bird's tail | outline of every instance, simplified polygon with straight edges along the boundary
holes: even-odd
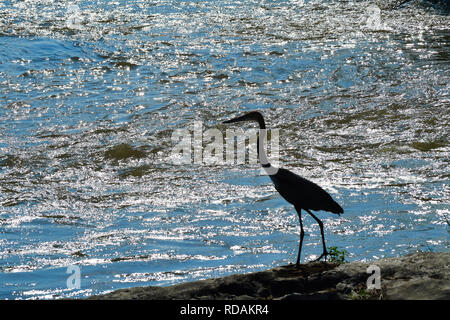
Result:
[[[334,213],[339,215],[344,213],[344,212],[343,208],[336,202],[334,200],[332,206],[331,204],[330,212]]]

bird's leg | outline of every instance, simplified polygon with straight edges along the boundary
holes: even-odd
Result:
[[[317,218],[310,210],[306,209],[305,209],[317,222],[319,225],[322,239],[323,247],[323,251],[322,255],[315,261],[319,261],[322,257],[325,257],[325,262],[326,260],[326,258],[329,253],[327,252],[325,242],[324,234],[323,225],[322,221]]]
[[[296,210],[297,212],[299,217],[300,227],[300,237],[298,253],[296,265],[297,267],[300,265],[300,261],[302,245],[304,236],[304,232],[301,215],[301,208],[297,208],[296,206]]]

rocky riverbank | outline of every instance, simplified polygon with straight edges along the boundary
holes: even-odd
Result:
[[[294,299],[299,300],[310,299],[337,299],[341,300],[352,299],[445,299],[450,300],[450,253],[417,252],[397,258],[387,258],[366,263],[358,262],[345,263],[340,265],[326,262],[312,262],[304,264],[297,268],[293,265],[283,266],[264,271],[245,274],[237,274],[219,278],[196,281],[165,287],[139,287],[117,290],[107,294],[94,296],[89,299],[240,299],[266,299],[285,300]],[[375,288],[368,289],[368,283]]]

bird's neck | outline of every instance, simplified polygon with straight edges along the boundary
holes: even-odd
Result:
[[[272,175],[276,173],[277,169],[270,164],[267,157],[266,148],[265,150],[267,132],[265,128],[264,121],[260,127],[259,132],[257,136],[257,150],[258,158],[263,168],[268,175]]]
[[[259,113],[257,113],[256,121],[258,122],[259,126],[259,131],[257,135],[257,150],[258,158],[264,170],[267,175],[272,176],[276,175],[279,169],[273,166],[272,166],[268,160],[266,151],[265,146],[266,144],[267,134],[265,122],[263,116]]]

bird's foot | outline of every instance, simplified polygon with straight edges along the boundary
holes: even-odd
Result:
[[[320,257],[313,261],[320,261],[323,257],[326,259],[324,259],[326,263],[327,256],[329,255],[328,251],[325,250],[320,256],[318,256]]]

